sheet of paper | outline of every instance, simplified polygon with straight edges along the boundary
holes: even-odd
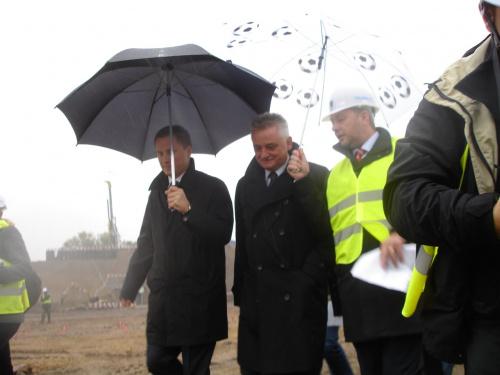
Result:
[[[351,272],[354,277],[369,283],[389,289],[399,291],[406,293],[415,261],[416,248],[416,244],[405,244],[403,247],[403,255],[404,261],[395,267],[389,259],[387,268],[383,269],[380,264],[380,248],[369,251],[359,257],[352,268]]]

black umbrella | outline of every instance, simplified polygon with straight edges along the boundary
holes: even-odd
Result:
[[[159,129],[168,125],[178,124],[187,129],[191,135],[194,153],[215,154],[230,143],[248,134],[251,121],[257,114],[268,111],[275,86],[250,71],[215,57],[197,45],[188,45],[155,49],[127,49],[114,56],[91,78],[71,93],[57,106],[69,120],[77,137],[78,144],[98,145],[125,153],[142,161],[154,158],[156,154],[153,139]]]

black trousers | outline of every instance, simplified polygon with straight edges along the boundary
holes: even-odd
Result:
[[[41,323],[44,324],[45,318],[46,315],[49,323],[51,323],[51,304],[42,304],[42,310]]]
[[[5,375],[12,375],[13,373],[10,350],[9,341],[15,334],[19,328],[20,323],[0,323],[0,374]]]
[[[149,344],[147,346],[147,366],[149,371],[154,375],[209,375],[210,371],[209,367],[215,347],[215,342],[207,344],[188,346],[170,347],[166,347]],[[178,359],[178,355],[182,353],[182,364]]]
[[[383,338],[371,341],[353,343],[356,350],[361,373],[364,375],[412,375],[421,374],[423,367],[423,356],[422,335],[416,334]]]
[[[286,373],[286,375],[317,375],[321,372],[321,368],[318,369],[304,372],[298,372]],[[246,369],[242,368],[241,369],[241,375],[261,375],[261,373]],[[279,373],[281,374],[265,374],[268,375],[284,375],[284,373]]]

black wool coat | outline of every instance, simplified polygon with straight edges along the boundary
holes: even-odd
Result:
[[[321,368],[327,317],[327,278],[329,270],[333,269],[334,249],[332,232],[330,227],[325,194],[328,169],[311,163],[311,173],[297,182],[285,171],[269,189],[265,181],[265,171],[253,158],[244,176],[238,183],[235,196],[236,242],[235,278],[233,289],[235,304],[240,306],[240,314],[238,338],[238,360],[240,367],[261,373],[280,373],[308,371]]]
[[[463,117],[451,108],[435,104],[423,99],[408,126],[405,138],[398,141],[394,161],[389,170],[387,183],[384,192],[384,207],[388,220],[401,235],[416,243],[437,245],[439,249],[431,267],[423,295],[422,321],[424,326],[424,344],[427,351],[437,358],[444,361],[458,363],[464,360],[470,327],[478,327],[484,331],[490,330],[490,325],[497,327],[500,321],[500,278],[498,268],[500,261],[500,242],[496,236],[492,212],[500,190],[500,179],[496,178],[496,192],[479,194],[474,172],[469,153],[464,171],[460,162],[466,146]],[[492,115],[496,125],[496,134],[491,134],[490,142],[500,143],[500,115],[491,46],[486,54],[483,62],[458,82],[447,82],[451,86],[476,101],[483,103]],[[458,189],[463,173],[463,183]],[[475,52],[474,47],[466,55]],[[473,124],[473,128],[482,124]]]
[[[187,217],[176,211],[169,210],[164,192],[168,187],[169,183],[168,177],[162,172],[155,178],[150,187],[150,194],[136,250],[131,259],[121,294],[122,298],[134,300],[139,289],[146,277],[150,292],[148,304],[147,333],[148,343],[165,346],[183,346],[210,343],[227,337],[227,308],[225,278],[225,246],[231,238],[233,223],[232,201],[226,186],[221,180],[195,170],[193,158],[190,166],[177,186],[183,189],[191,205],[191,209]]]

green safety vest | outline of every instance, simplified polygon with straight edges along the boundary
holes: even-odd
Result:
[[[354,172],[350,160],[345,158],[334,167],[329,175],[327,191],[327,198],[331,225],[333,229],[337,264],[351,264],[361,255],[363,240],[363,228],[380,242],[388,238],[392,228],[386,219],[383,208],[382,201],[383,189],[386,183],[387,171],[393,160],[396,138],[392,138],[392,153],[372,162],[363,168],[358,177]]]
[[[6,284],[0,284],[0,315],[17,314],[21,314],[25,312],[30,306],[26,286],[24,278],[23,280],[13,282]],[[4,260],[0,259],[0,263],[3,263],[3,267],[10,267],[12,264]]]

